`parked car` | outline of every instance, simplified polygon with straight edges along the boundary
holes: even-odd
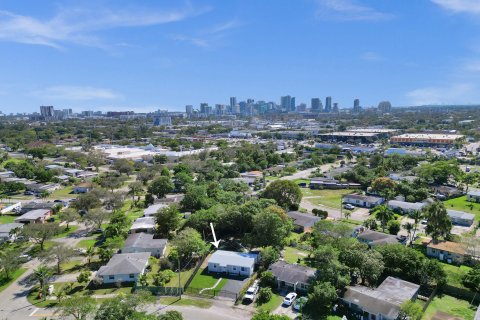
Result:
[[[248,302],[253,302],[257,293],[258,293],[259,287],[257,281],[255,281],[247,290],[243,298],[243,301]]]
[[[19,259],[22,261],[26,262],[31,260],[33,258],[29,255],[27,254],[23,254],[19,256]]]
[[[26,191],[25,190],[24,195],[33,195],[35,194],[31,191]]]
[[[294,302],[293,307],[292,305],[293,310],[297,311],[301,311],[307,303],[308,299],[307,297],[300,297]]]
[[[356,209],[354,208],[356,207],[351,204],[344,204],[344,209],[351,210]]]
[[[283,305],[288,306],[292,305],[292,304],[295,300],[297,296],[297,294],[293,292],[287,294],[283,301]]]

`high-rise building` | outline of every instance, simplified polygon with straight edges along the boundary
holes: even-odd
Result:
[[[46,119],[50,119],[54,117],[54,107],[52,106],[40,106],[40,112],[42,117]]]
[[[354,113],[358,113],[361,112],[360,100],[359,99],[355,99],[354,101],[353,110]]]
[[[225,105],[223,104],[216,104],[215,109],[215,113],[218,115],[224,115],[226,110]]]
[[[304,103],[302,103],[298,105],[297,110],[299,112],[305,112],[307,108],[307,105]]]
[[[281,99],[281,103],[280,103],[282,111],[295,111],[295,97],[293,97],[289,95],[285,96],[282,96]]]
[[[378,106],[378,110],[384,113],[386,113],[390,112],[392,107],[390,102],[388,101],[381,101]]]
[[[234,111],[232,110],[234,110],[237,103],[237,98],[235,97],[230,97],[230,110]]]
[[[207,114],[208,103],[201,103],[200,106],[200,113],[205,114]]]
[[[187,114],[188,115],[192,115],[193,113],[193,106],[191,105],[186,105],[185,109]]]
[[[332,111],[333,113],[337,113],[339,112],[339,108],[338,103],[333,103],[333,107]]]
[[[291,97],[290,104],[290,111],[295,111],[296,109],[295,97]]]
[[[157,110],[159,111],[155,112],[154,121],[154,126],[165,126],[167,127],[172,125],[172,119],[167,110]]]
[[[330,112],[332,111],[332,97],[326,97],[325,112],[329,113]]]
[[[311,101],[311,111],[314,112],[322,112],[323,110],[323,106],[321,101],[320,98],[312,98]]]
[[[250,98],[251,99],[247,99],[247,104],[252,104],[256,101],[255,100]]]

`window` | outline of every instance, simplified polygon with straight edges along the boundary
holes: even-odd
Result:
[[[133,274],[129,274],[129,278],[134,278],[136,276]]]
[[[246,268],[245,267],[241,267],[241,271],[246,271]]]
[[[111,280],[112,280],[116,277],[114,275],[110,275],[109,278]]]
[[[233,267],[233,270],[236,271],[238,269],[235,267]]]

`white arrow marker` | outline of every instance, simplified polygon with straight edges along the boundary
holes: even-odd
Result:
[[[214,230],[213,223],[210,223],[211,228],[214,240],[214,242],[210,242],[218,249],[219,244],[221,240],[219,240],[217,241],[216,235]]]

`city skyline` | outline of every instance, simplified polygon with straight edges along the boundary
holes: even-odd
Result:
[[[229,97],[236,96],[280,103],[279,97],[291,94],[297,105],[304,103],[309,107],[311,98],[331,96],[340,108],[352,108],[354,99],[360,98],[363,106],[376,106],[380,101],[389,100],[394,107],[430,104],[478,104],[480,100],[479,79],[479,50],[476,41],[480,11],[474,0],[426,0],[409,3],[357,0],[325,0],[296,2],[294,8],[285,1],[274,2],[234,1],[228,2],[212,1],[200,2],[146,1],[142,2],[84,1],[64,0],[46,3],[6,1],[0,6],[0,109],[3,113],[34,112],[41,105],[52,105],[59,109],[148,112],[157,109],[184,111],[186,105],[198,106],[200,102],[229,105]],[[288,40],[289,46],[278,46]]]

